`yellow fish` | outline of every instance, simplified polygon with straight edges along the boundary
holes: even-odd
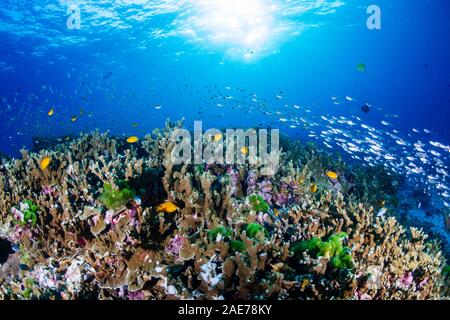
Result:
[[[73,116],[71,119],[72,122],[78,121],[77,120],[78,117],[77,116]]]
[[[139,139],[139,138],[135,136],[130,136],[126,141],[131,144],[135,143],[140,140]]]
[[[222,134],[220,133],[218,133],[213,136],[213,141],[216,142],[222,140]]]
[[[247,155],[249,152],[249,148],[244,146],[244,148],[243,146],[240,150],[242,154]]]
[[[306,288],[309,284],[309,280],[305,278],[305,279],[302,280],[301,284],[301,288],[302,290]]]
[[[41,170],[46,170],[49,165],[51,162],[51,158],[49,157],[44,157],[40,162],[40,166]]]
[[[275,207],[274,212],[274,214],[277,218],[279,216],[279,212]]]
[[[54,114],[54,108],[52,108],[47,112],[49,113],[47,113],[49,117],[53,116]]]
[[[161,212],[171,213],[175,212],[178,208],[176,205],[171,202],[166,202],[162,204],[161,204],[156,207],[156,210],[158,213]]]
[[[318,186],[316,184],[312,184],[314,185],[311,185],[310,190],[312,193],[316,193],[318,190]]]
[[[336,180],[338,178],[338,174],[336,172],[328,171],[327,170],[326,175],[331,179]]]

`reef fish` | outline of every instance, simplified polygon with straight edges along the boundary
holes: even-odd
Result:
[[[49,117],[53,116],[54,114],[54,108],[52,108],[47,112],[49,113],[47,113]]]
[[[316,184],[312,184],[314,185],[311,185],[310,190],[312,193],[316,193],[318,189],[318,186]]]
[[[361,72],[365,72],[366,70],[366,65],[363,63],[358,63],[357,66],[356,65],[358,71]]]
[[[40,162],[40,166],[41,170],[46,170],[49,165],[51,162],[51,158],[49,157],[44,157]]]
[[[381,217],[385,215],[387,211],[387,209],[385,208],[381,208],[377,214],[377,217]]]
[[[366,104],[361,107],[361,111],[365,113],[369,113],[370,111],[370,106]]]
[[[244,148],[243,146],[240,150],[243,155],[247,155],[249,152],[249,148],[244,146]]]
[[[222,134],[220,133],[218,133],[213,136],[213,141],[216,142],[222,140]]]
[[[126,141],[131,144],[135,143],[140,140],[139,139],[139,138],[135,136],[130,136]]]
[[[331,171],[327,171],[326,173],[327,177],[329,177],[331,179],[336,180],[338,178],[338,174],[335,172]]]
[[[178,208],[176,205],[171,202],[166,202],[162,204],[161,204],[156,207],[156,210],[158,213],[161,212],[171,213],[175,212]]]

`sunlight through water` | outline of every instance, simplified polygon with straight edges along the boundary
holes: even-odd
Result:
[[[227,53],[235,57],[243,57],[248,59],[261,50],[272,40],[273,33],[274,17],[273,12],[277,7],[264,0],[249,0],[245,1],[235,0],[202,0],[195,3],[198,9],[198,16],[194,16],[194,24],[210,43],[227,48]]]

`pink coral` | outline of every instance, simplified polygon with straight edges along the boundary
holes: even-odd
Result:
[[[53,197],[57,195],[57,191],[54,186],[42,186],[42,192],[44,195],[48,195]]]
[[[170,254],[175,255],[177,258],[178,260],[180,250],[184,243],[185,239],[185,238],[177,234],[174,238],[172,238],[168,245],[165,247],[165,251]]]
[[[405,273],[401,279],[401,286],[405,288],[410,287],[413,282],[414,281],[413,276],[411,272],[407,272],[409,273]]]

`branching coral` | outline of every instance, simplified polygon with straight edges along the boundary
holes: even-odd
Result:
[[[429,240],[421,230],[404,228],[393,217],[377,217],[375,204],[384,196],[381,190],[371,197],[370,191],[390,183],[389,194],[394,197],[395,182],[384,180],[384,173],[373,171],[377,188],[367,179],[358,180],[359,171],[317,150],[313,145],[285,144],[278,173],[271,177],[258,176],[260,165],[177,165],[172,162],[171,153],[176,144],[171,133],[182,124],[167,122],[165,129],[156,131],[132,145],[104,134],[92,133],[45,151],[45,155],[52,157],[52,165],[44,173],[37,162],[44,154],[22,152],[22,159],[3,160],[0,167],[0,237],[5,238],[18,249],[0,271],[0,298],[15,299],[111,299],[411,299],[437,299],[447,297],[449,279],[446,264],[437,242]],[[329,179],[324,173],[331,168],[340,173],[338,183]],[[142,200],[136,198],[133,189]]]

